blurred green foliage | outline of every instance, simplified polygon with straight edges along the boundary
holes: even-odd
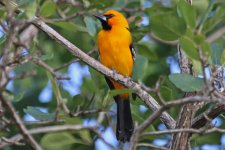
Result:
[[[192,62],[197,73],[201,73],[201,65],[198,53],[199,47],[207,57],[209,66],[220,65],[225,65],[225,55],[224,50],[225,44],[225,40],[224,36],[210,43],[206,39],[220,28],[225,26],[225,1],[219,0],[193,0],[193,7],[183,0],[167,0],[169,1],[158,0],[77,0],[74,5],[65,3],[61,0],[57,3],[50,0],[17,0],[18,7],[22,12],[17,16],[17,20],[31,19],[36,15],[40,17],[57,31],[86,53],[92,50],[96,47],[96,41],[97,33],[101,28],[101,24],[91,15],[103,12],[109,9],[116,9],[120,11],[128,18],[135,48],[137,49],[137,58],[135,64],[133,80],[142,82],[147,86],[154,87],[160,76],[165,77],[161,84],[160,93],[164,99],[168,101],[182,97],[185,91],[201,90],[203,84],[201,79],[182,74],[178,75],[170,75],[170,67],[168,63],[168,57],[172,57],[176,61],[177,46],[168,42],[179,42],[181,47],[186,53]],[[15,106],[22,117],[27,113],[40,120],[54,119],[55,117],[57,102],[59,94],[66,103],[69,109],[74,112],[78,107],[83,110],[101,109],[107,113],[115,128],[115,113],[113,96],[122,91],[113,91],[109,92],[103,75],[89,67],[90,77],[86,76],[82,78],[82,84],[80,87],[80,94],[74,96],[69,93],[64,86],[65,82],[56,83],[51,76],[46,74],[46,70],[32,63],[32,61],[14,68],[13,72],[17,77],[24,72],[29,71],[36,70],[36,76],[13,81],[13,87],[7,97],[13,96]],[[60,149],[71,150],[76,148],[83,149],[95,149],[94,143],[96,139],[96,135],[86,130],[81,131],[63,132],[35,135],[35,137],[46,150]],[[47,63],[51,67],[56,68],[74,59],[72,55],[48,36],[44,33],[40,31],[31,44],[29,51],[29,55],[39,58]],[[138,98],[132,102],[132,114],[135,122],[139,124],[145,120],[152,112],[149,110],[145,111],[141,111],[139,106],[145,104]],[[193,136],[193,147],[205,144],[220,144],[221,133],[214,133],[206,136],[196,135]],[[74,117],[70,117],[63,114],[58,115],[67,123],[74,124],[81,124],[84,119],[95,119],[99,116],[95,114]],[[53,96],[50,101],[44,103],[39,101],[39,96],[49,81],[51,81],[53,92]],[[1,132],[0,135],[8,137],[15,135],[19,131],[14,126],[10,126],[10,132]],[[142,138],[143,142],[152,142],[154,139],[159,138],[168,140],[168,136],[149,136]],[[7,13],[4,7],[0,7],[0,21],[4,23]],[[175,119],[178,116],[179,106],[168,111]],[[151,131],[157,130],[158,125],[162,122],[158,120],[146,130]],[[5,41],[6,35],[0,38],[0,53]],[[68,75],[68,68],[64,68],[56,73],[61,74]],[[35,107],[43,107],[48,109],[49,113],[44,113]],[[111,124],[106,120],[103,122],[104,130]],[[20,147],[13,146],[5,149],[20,149]],[[95,53],[91,56],[98,60],[98,54]],[[151,93],[158,101],[159,99],[155,93]],[[225,127],[224,118],[220,127]],[[85,66],[83,62],[78,62],[81,66]],[[32,128],[38,127],[38,125],[28,126]],[[23,149],[30,149],[26,145]],[[78,74],[81,71],[76,70]]]

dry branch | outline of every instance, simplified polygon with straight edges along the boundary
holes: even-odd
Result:
[[[1,101],[3,105],[9,113],[14,121],[15,121],[15,123],[18,127],[22,134],[24,138],[31,147],[36,150],[42,150],[42,148],[40,146],[31,135],[26,128],[23,123],[16,111],[14,107],[12,106],[11,102],[5,99],[4,98],[0,93],[0,101]]]
[[[50,37],[63,46],[74,55],[87,64],[103,74],[126,86],[127,87],[133,89],[135,93],[139,96],[152,111],[157,111],[160,107],[156,100],[140,87],[142,86],[132,81],[131,78],[128,78],[116,73],[113,71],[104,66],[94,59],[86,54],[66,39],[63,37],[53,29],[38,18],[35,18],[32,22],[32,23],[50,36]],[[174,128],[175,126],[175,122],[173,118],[167,113],[163,112],[160,118],[165,125],[169,128]]]

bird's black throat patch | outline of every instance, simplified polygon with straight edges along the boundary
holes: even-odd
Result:
[[[112,27],[108,24],[109,23],[105,21],[101,21],[102,27],[104,30],[111,30]]]

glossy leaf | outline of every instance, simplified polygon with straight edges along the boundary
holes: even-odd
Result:
[[[53,2],[49,0],[46,0],[41,7],[40,12],[41,16],[48,17],[49,17],[55,14],[56,10],[56,4]]]
[[[68,30],[72,32],[75,32],[79,31],[83,32],[87,32],[86,28],[80,25],[75,24],[71,22],[65,22],[61,21],[63,22],[54,22],[53,24],[66,30]]]
[[[224,52],[223,54],[224,49],[223,45],[217,44],[216,43],[212,45],[212,49],[213,49],[211,57],[212,59],[212,63],[216,65],[221,65],[221,57],[225,57],[223,56]]]
[[[206,33],[207,32],[213,29],[217,25],[224,20],[225,16],[224,9],[224,7],[218,6],[214,13],[213,12],[212,17],[211,15],[207,21],[206,19],[206,22],[203,27],[203,29]]]
[[[30,19],[34,17],[36,12],[37,3],[34,1],[29,2],[28,4],[23,7],[22,6],[24,13],[25,11],[25,15],[28,16],[26,17]]]
[[[179,13],[183,19],[184,18],[185,21],[187,25],[191,27],[192,28],[194,28],[196,24],[196,12],[194,8],[194,7],[189,4],[184,0],[180,0],[177,7],[178,11],[178,15]]]
[[[148,61],[146,57],[139,55],[137,55],[136,58],[134,66],[132,79],[135,80],[139,80],[143,78],[145,74],[145,70],[147,69],[148,65]]]
[[[15,96],[13,101],[16,102],[18,102],[22,100],[24,96],[25,92],[23,92],[19,93],[19,94]]]
[[[161,84],[160,87],[160,93],[163,99],[167,101],[180,98],[183,96],[183,92],[181,90],[177,89],[177,88],[174,84],[170,82],[169,78],[165,78]]]
[[[225,65],[225,49],[224,49],[221,56],[221,62],[224,67]]]
[[[2,35],[0,38],[0,45],[4,43],[6,39],[6,35]]]
[[[38,120],[43,120],[41,121],[46,120],[51,120],[55,119],[55,114],[53,113],[45,113],[41,111],[37,108],[29,106],[25,109],[24,108],[24,112],[27,113],[33,117]]]
[[[139,43],[135,44],[136,49],[137,48],[138,53],[144,56],[150,60],[150,61],[154,61],[158,59],[158,56],[157,56],[155,51],[153,51],[153,47],[151,43],[147,42],[146,42],[140,41],[142,42],[137,42]]]
[[[164,40],[166,40],[171,41],[176,40],[180,37],[185,34],[186,29],[186,25],[184,20],[178,16],[175,12],[169,12],[171,13],[167,13],[152,15],[151,20],[151,28],[153,33],[160,38]]]
[[[90,17],[84,17],[84,21],[86,25],[88,33],[92,36],[94,36],[96,33],[96,25],[94,20]]]
[[[43,136],[41,140],[41,145],[42,145],[44,149],[49,150],[54,150],[52,149],[57,150],[69,150],[72,146],[72,144],[77,143],[82,143],[82,141],[78,139],[77,139],[72,135],[68,132],[60,132],[58,133],[50,133]]]
[[[196,44],[189,38],[185,36],[184,36],[180,38],[179,41],[181,47],[187,54],[187,55],[193,59],[199,60],[199,56]]]
[[[169,78],[172,83],[178,88],[185,92],[191,92],[198,91],[202,90],[204,83],[203,79],[201,78],[194,77],[188,74],[173,74],[169,75]]]

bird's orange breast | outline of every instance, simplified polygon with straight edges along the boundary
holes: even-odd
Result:
[[[124,27],[125,28],[119,27],[114,27],[110,30],[101,30],[98,35],[98,44],[100,56],[100,62],[104,65],[111,69],[112,69],[125,76],[129,76],[130,77],[132,76],[133,66],[133,60],[130,48],[130,46],[132,39],[129,31]],[[124,88],[122,85],[114,81],[112,81],[113,85],[114,85],[115,89],[120,89]],[[122,97],[127,98],[129,94],[120,94]]]
[[[132,75],[133,63],[132,55],[130,50],[131,38],[130,32],[125,28],[117,27],[113,27],[111,30],[107,31],[108,30],[103,30],[99,32],[98,37],[98,44],[100,56],[100,62],[104,65],[111,69],[113,69],[121,74],[125,76],[130,76]]]

